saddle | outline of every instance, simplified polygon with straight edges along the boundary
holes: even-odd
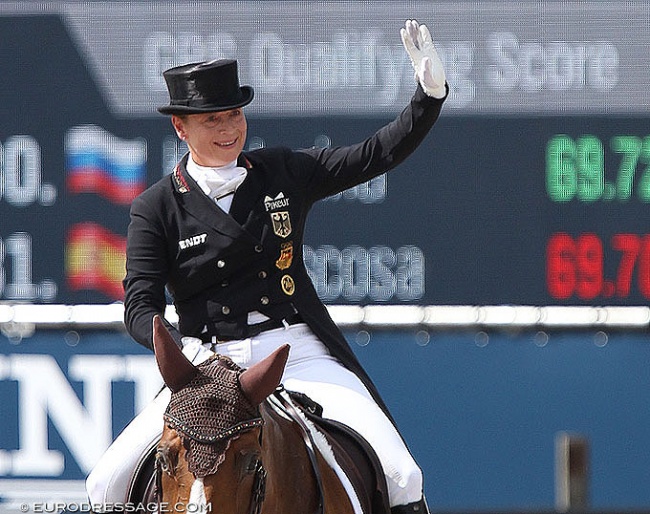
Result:
[[[363,512],[369,514],[391,514],[386,482],[382,467],[376,452],[363,437],[346,425],[337,421],[322,417],[322,407],[306,395],[298,392],[287,391],[289,396],[316,428],[327,440],[332,449],[336,460],[343,470],[348,478],[360,503]],[[299,421],[291,406],[284,405],[286,414],[305,429]],[[272,398],[282,398],[280,389],[273,394]]]
[[[279,410],[299,426],[310,454],[314,446],[313,435],[301,415],[302,414],[326,439],[333,452],[336,461],[347,477],[355,493],[364,514],[390,514],[386,481],[380,462],[373,448],[359,434],[342,423],[322,417],[322,407],[302,393],[286,391],[281,387],[265,401],[266,406],[273,410]],[[157,501],[158,478],[156,474],[156,445],[152,446],[141,461],[135,473],[128,494],[128,501],[135,503],[152,504]],[[314,454],[312,460],[315,475],[319,480],[320,472]]]

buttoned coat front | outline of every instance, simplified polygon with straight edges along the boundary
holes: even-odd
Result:
[[[263,149],[241,153],[238,164],[247,168],[247,176],[234,195],[230,213],[225,213],[198,186],[186,171],[186,155],[173,172],[149,188],[133,202],[127,240],[127,273],[125,279],[125,323],[129,333],[140,343],[152,349],[152,319],[155,314],[163,314],[167,303],[166,288],[173,299],[179,318],[179,334],[197,337],[236,338],[242,331],[248,312],[259,311],[276,320],[297,312],[336,357],[362,379],[381,406],[386,409],[375,388],[317,295],[303,263],[302,248],[306,218],[314,202],[375,177],[396,166],[414,151],[438,118],[444,100],[431,99],[418,87],[409,104],[397,118],[360,143],[345,147],[294,151],[286,148]]]

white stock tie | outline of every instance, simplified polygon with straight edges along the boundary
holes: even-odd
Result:
[[[247,175],[247,169],[237,166],[235,161],[223,167],[207,167],[196,164],[190,157],[187,164],[187,170],[204,192],[218,204],[225,212],[229,212],[232,201],[232,195],[239,186],[245,179]]]

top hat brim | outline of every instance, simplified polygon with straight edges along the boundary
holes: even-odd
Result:
[[[162,114],[170,115],[177,114],[196,114],[212,112],[218,112],[230,110],[248,105],[253,100],[254,94],[253,88],[249,86],[240,86],[241,96],[241,100],[233,104],[221,105],[210,104],[203,106],[191,106],[175,104],[170,104],[156,109]]]

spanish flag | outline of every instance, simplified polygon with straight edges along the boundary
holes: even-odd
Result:
[[[75,224],[68,230],[66,245],[66,271],[67,283],[71,290],[97,290],[105,294],[114,300],[123,300],[122,280],[125,274],[126,250],[126,239],[121,236],[114,234],[97,224],[89,222]]]

